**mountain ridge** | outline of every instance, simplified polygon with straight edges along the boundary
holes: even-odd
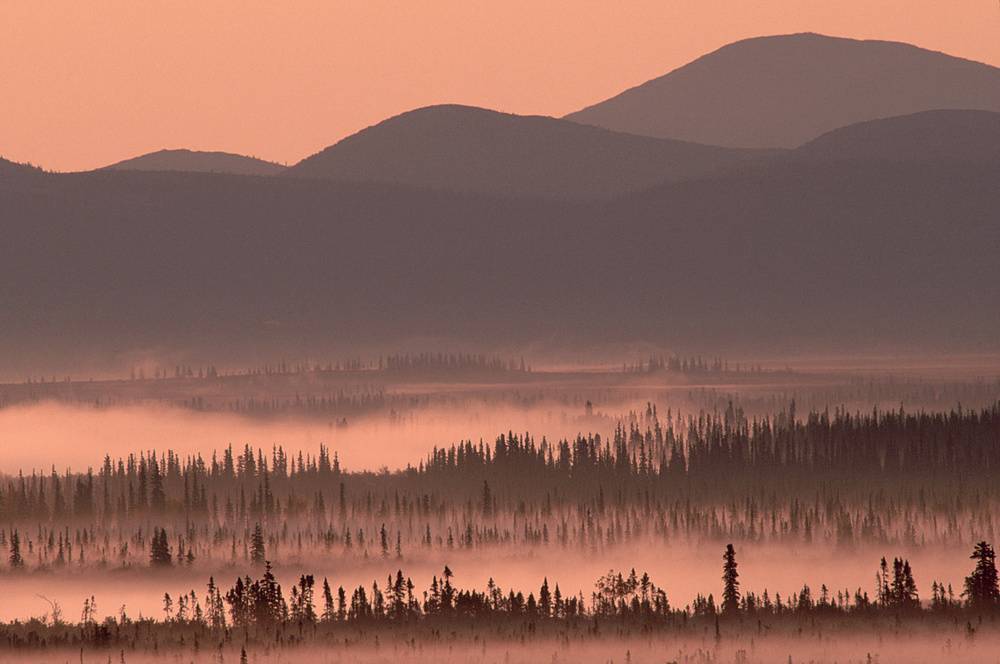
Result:
[[[829,131],[858,122],[944,108],[1000,111],[1000,68],[903,43],[883,40],[859,40],[808,33],[750,38],[727,44],[663,75],[567,115],[564,119],[636,134],[679,139],[730,147],[795,148]]]
[[[766,166],[666,184],[619,198],[588,202],[513,198],[299,178],[110,171],[0,178],[0,196],[7,221],[0,249],[0,308],[19,312],[0,329],[0,353],[21,360],[175,347],[209,356],[242,352],[311,352],[328,343],[377,343],[419,335],[509,344],[560,338],[598,344],[626,340],[771,349],[861,343],[994,344],[1000,327],[1000,265],[997,261],[1000,163],[952,163],[928,168],[925,164],[774,160]]]
[[[956,109],[941,109],[856,123],[826,133],[789,153],[797,158],[908,162],[913,163],[933,161],[942,162],[989,162],[1000,163],[1000,113],[988,111]]]
[[[522,116],[454,103],[419,108],[396,115],[347,137],[290,167],[283,176],[380,182],[446,190],[519,196],[590,197],[618,195],[670,181],[697,176],[759,157],[764,151],[740,150],[625,134],[544,116]]]
[[[220,151],[201,151],[181,148],[179,149],[162,149],[117,162],[98,170],[123,170],[219,173],[238,175],[275,175],[285,170],[285,166],[253,157]]]

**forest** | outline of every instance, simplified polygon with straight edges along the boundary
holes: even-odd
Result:
[[[794,403],[773,417],[749,418],[731,404],[724,413],[660,413],[653,404],[616,427],[609,438],[590,433],[556,441],[508,431],[491,444],[467,441],[432,450],[419,464],[394,471],[346,471],[338,454],[322,444],[316,454],[289,454],[282,448],[228,447],[206,459],[200,453],[183,457],[172,451],[137,451],[124,458],[106,455],[96,469],[17,473],[0,485],[0,517],[6,523],[40,533],[32,547],[39,565],[52,564],[55,544],[72,545],[62,527],[72,527],[80,556],[88,549],[102,561],[130,562],[129,541],[144,546],[149,524],[168,527],[208,557],[219,541],[241,541],[255,522],[266,525],[272,536],[325,547],[367,548],[379,531],[406,546],[473,546],[496,543],[611,547],[618,541],[670,539],[675,537],[824,540],[843,546],[869,541],[972,541],[993,533],[997,490],[993,475],[1000,461],[1000,403],[980,410],[957,409],[941,413],[893,411],[796,413]]]
[[[248,661],[274,647],[333,648],[345,656],[379,642],[392,649],[458,647],[455,661],[476,661],[471,644],[593,644],[600,652],[637,639],[682,643],[679,659],[751,639],[775,645],[807,633],[856,633],[875,638],[909,633],[973,646],[998,636],[995,558],[998,494],[994,476],[1000,457],[1000,401],[978,408],[849,410],[845,407],[801,412],[795,400],[769,415],[750,415],[740,405],[746,390],[720,408],[691,410],[649,402],[611,416],[586,401],[576,422],[598,430],[559,438],[507,430],[488,442],[468,439],[431,448],[418,460],[393,469],[358,468],[326,443],[312,451],[230,444],[206,455],[165,449],[103,455],[89,468],[21,469],[0,479],[0,545],[6,553],[0,582],[21,609],[4,614],[1,643],[13,656],[44,652],[140,658],[171,651]],[[619,375],[669,376],[684,369],[656,359],[623,368]],[[686,369],[705,373],[733,371],[721,361]],[[401,371],[412,362],[392,361],[363,371]],[[722,585],[707,562],[724,550]],[[885,381],[886,390],[925,389],[914,383]],[[518,366],[490,364],[492,371],[528,372]],[[687,580],[671,570],[696,567]],[[755,367],[744,376],[778,375]],[[749,563],[754,584],[740,584]],[[737,573],[736,550],[749,557]],[[846,381],[814,390],[849,389]],[[857,574],[866,560],[875,577]],[[296,373],[279,365],[275,374]]]

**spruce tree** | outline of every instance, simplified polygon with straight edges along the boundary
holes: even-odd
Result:
[[[917,588],[915,583],[910,564],[908,560],[904,560],[903,565],[903,591],[902,604],[904,608],[919,608],[920,604]]]
[[[256,523],[251,541],[251,559],[254,564],[259,565],[264,563],[266,558],[264,535],[260,523]]]
[[[24,564],[20,549],[20,539],[17,529],[11,532],[10,541],[10,546],[9,561],[11,568],[16,569],[23,568]]]
[[[298,585],[298,604],[296,613],[299,619],[305,622],[310,623],[316,622],[316,617],[313,598],[314,576],[310,574],[308,575],[301,575]]]
[[[155,528],[151,543],[150,562],[151,566],[166,567],[172,565],[172,557],[166,529]]]
[[[336,617],[333,598],[330,586],[327,578],[324,577],[323,586],[323,591],[324,607],[322,615],[322,620],[325,622],[333,621]]]
[[[721,608],[723,613],[729,614],[738,612],[740,604],[740,596],[737,566],[733,544],[728,544],[723,557],[724,561],[723,574],[724,587],[723,592],[723,600]]]
[[[540,589],[538,605],[541,615],[546,618],[552,616],[552,601],[547,579],[547,577],[543,579],[543,583]]]
[[[991,609],[1000,607],[1000,587],[998,587],[998,572],[996,567],[995,552],[992,546],[984,541],[976,544],[970,558],[977,561],[974,570],[965,580],[965,590],[963,594],[966,598],[969,606],[978,609]]]

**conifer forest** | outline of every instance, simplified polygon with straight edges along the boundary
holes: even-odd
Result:
[[[38,418],[59,419],[62,435],[83,440],[87,454],[40,466],[5,467],[0,489],[0,582],[5,590],[0,646],[10,661],[146,661],[168,656],[187,661],[430,661],[650,661],[654,662],[867,661],[914,648],[909,660],[978,657],[1000,643],[1000,599],[995,558],[1000,500],[1000,406],[997,380],[973,375],[957,361],[926,369],[779,367],[697,357],[653,356],[596,370],[538,367],[526,360],[438,353],[289,366],[137,368],[107,379],[33,377],[0,386],[0,424],[27,444]],[[186,422],[149,445],[128,437],[96,453],[89,429],[95,421],[114,432],[116,418],[140,417],[155,432],[157,422]],[[206,447],[197,432],[231,424],[241,438]],[[441,420],[475,431],[494,424],[492,435],[459,435]]]

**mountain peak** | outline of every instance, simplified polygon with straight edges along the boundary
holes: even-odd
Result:
[[[397,115],[348,137],[288,169],[287,176],[396,184],[412,187],[472,193],[557,198],[587,198],[616,195],[710,172],[757,155],[756,151],[736,150],[626,134],[545,116],[522,116],[469,106],[450,104],[419,108]]]
[[[242,175],[274,175],[284,170],[284,166],[252,157],[217,151],[197,151],[186,149],[163,149],[113,164],[105,168],[112,170],[169,171],[219,173]]]
[[[836,128],[865,121],[937,109],[971,109],[1000,111],[1000,69],[900,42],[849,39],[809,33],[751,38],[728,44],[662,76],[625,91],[609,99],[566,116],[570,120],[631,133],[736,147],[796,147]]]

